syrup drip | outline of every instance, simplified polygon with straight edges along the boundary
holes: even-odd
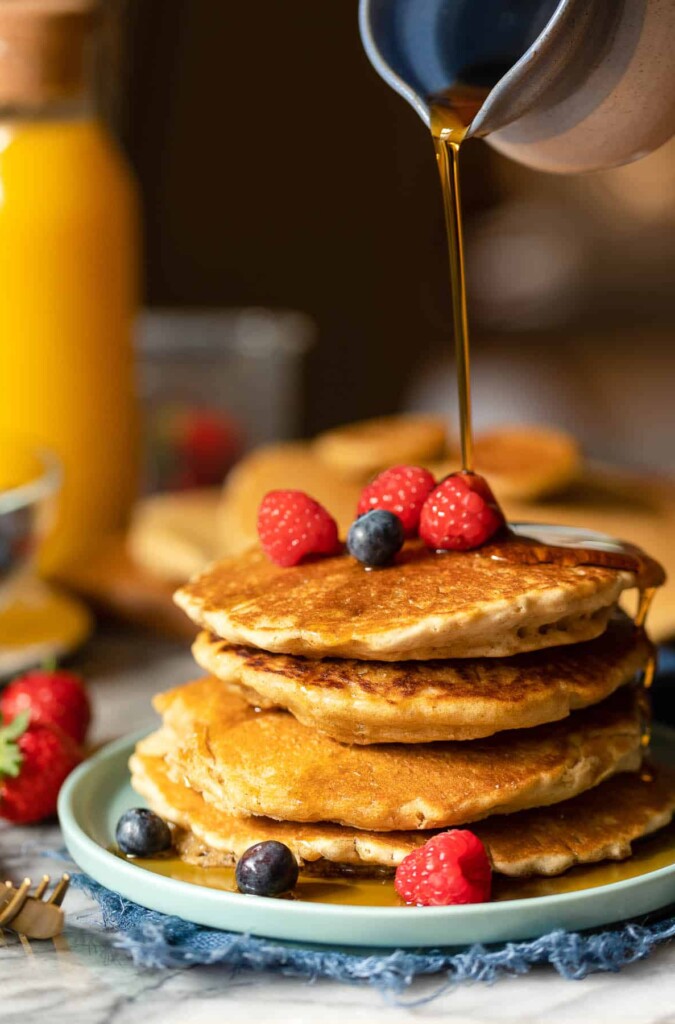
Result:
[[[638,607],[635,617],[635,623],[637,627],[642,628],[645,626],[646,620],[657,590],[656,586],[641,588],[639,595]],[[651,681],[645,685],[651,685]]]
[[[483,546],[474,553],[479,556],[514,564],[553,564],[565,567],[590,566],[610,568],[633,573],[640,589],[640,601],[636,619],[636,625],[644,626],[655,591],[664,581],[665,575],[661,566],[638,548],[630,544],[593,532],[580,535],[580,530],[545,524],[513,523],[498,539]]]
[[[653,683],[657,666],[657,658],[654,652],[650,657],[644,670],[642,678],[642,685],[645,690],[650,689]]]

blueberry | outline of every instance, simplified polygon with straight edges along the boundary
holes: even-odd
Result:
[[[386,510],[374,509],[359,517],[350,528],[347,539],[347,546],[350,553],[366,566],[375,567],[388,564],[404,543],[404,528],[398,516]]]
[[[275,896],[288,892],[294,888],[298,878],[298,865],[290,849],[283,843],[276,841],[263,841],[252,846],[243,853],[236,866],[236,881],[240,892],[262,896]]]
[[[116,841],[119,848],[124,854],[141,857],[146,857],[169,850],[172,845],[172,836],[169,827],[165,821],[152,811],[146,808],[134,808],[125,812],[119,819],[116,829]]]

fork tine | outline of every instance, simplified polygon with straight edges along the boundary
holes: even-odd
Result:
[[[14,888],[11,882],[7,881],[0,885],[0,911],[8,904],[14,893]]]
[[[47,902],[56,906],[60,906],[68,889],[70,882],[70,876],[66,873],[64,873],[56,885],[52,893]]]
[[[33,899],[40,900],[44,894],[49,884],[50,880],[50,876],[45,873],[37,886],[33,894],[31,894]]]
[[[5,924],[10,924],[13,919],[21,910],[26,902],[31,884],[30,878],[25,878],[7,904],[0,910],[0,928]]]

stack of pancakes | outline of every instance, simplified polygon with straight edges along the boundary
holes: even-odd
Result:
[[[257,548],[215,564],[179,590],[175,600],[201,629],[192,652],[208,675],[155,698],[163,726],[139,744],[131,762],[133,786],[157,812],[177,825],[178,849],[183,859],[209,867],[232,863],[254,842],[274,838],[287,844],[307,871],[390,871],[437,830],[467,825],[483,840],[495,871],[508,875],[558,874],[575,864],[628,857],[633,841],[669,823],[675,808],[675,778],[666,770],[645,762],[648,709],[641,677],[654,652],[643,630],[617,607],[622,593],[639,583],[633,572],[597,565],[521,564],[492,559],[484,552],[435,554],[410,541],[390,568],[369,571],[346,554],[279,569]]]

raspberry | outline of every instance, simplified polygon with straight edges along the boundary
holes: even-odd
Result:
[[[379,474],[363,491],[360,497],[357,509],[357,516],[375,509],[382,509],[396,514],[402,522],[406,537],[416,536],[418,528],[422,506],[435,485],[434,476],[422,467],[402,465],[390,468]]]
[[[472,831],[455,829],[436,835],[425,844],[405,857],[396,870],[395,887],[398,894],[406,903],[421,906],[441,906],[485,902],[490,899],[491,887],[491,867],[485,848],[479,838]]]
[[[294,490],[278,490],[269,492],[263,499],[258,510],[258,532],[262,548],[271,560],[281,567],[289,567],[297,564],[306,556],[312,554],[332,554],[338,550],[338,531],[336,522],[320,504],[302,491]]]
[[[469,550],[479,547],[492,537],[505,523],[503,514],[487,482],[477,474],[457,473],[447,477],[429,495],[422,509],[420,520],[420,536],[430,548],[440,550]]]

